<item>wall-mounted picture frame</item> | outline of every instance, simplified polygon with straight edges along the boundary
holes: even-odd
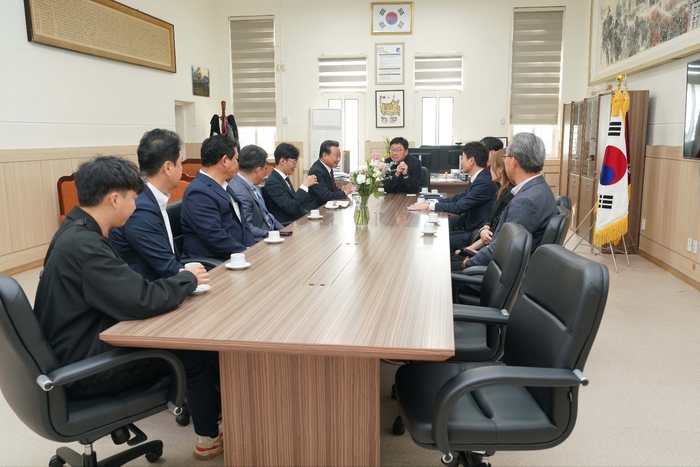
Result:
[[[376,121],[376,128],[404,128],[405,107],[404,94],[404,90],[376,90],[375,95]]]
[[[697,16],[700,12],[692,9],[693,2],[629,2],[625,0],[593,0],[591,4],[589,72],[588,82],[590,86],[615,79],[615,75],[637,72],[700,51],[700,28],[692,26],[699,24]]]
[[[375,85],[403,85],[404,81],[405,57],[404,53],[405,43],[380,43],[375,45],[375,62],[376,66]]]
[[[198,67],[192,66],[192,75],[193,91],[193,95],[197,96],[210,97],[210,86],[209,69]]]
[[[508,137],[496,137],[499,139],[503,142],[504,146],[504,148],[507,148],[508,144]]]
[[[375,35],[384,34],[413,34],[413,2],[373,2],[371,5],[371,34]]]

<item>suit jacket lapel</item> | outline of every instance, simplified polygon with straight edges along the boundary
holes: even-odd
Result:
[[[145,195],[153,205],[157,211],[160,216],[163,223],[162,228],[162,232],[166,238],[170,239],[170,235],[168,231],[165,223],[166,221],[163,217],[160,207],[153,193],[147,185],[144,189]],[[180,255],[176,246],[175,245],[173,240],[172,246],[176,261],[180,262]]]

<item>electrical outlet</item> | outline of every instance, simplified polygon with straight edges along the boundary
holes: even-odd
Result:
[[[687,243],[687,251],[690,252],[692,251],[692,243],[693,239],[689,237]]]
[[[288,117],[286,116],[283,117],[283,122],[284,124],[288,124]]]
[[[699,241],[695,240],[693,242],[692,252],[693,254],[697,254],[698,248],[698,242]]]
[[[641,230],[645,230],[645,228],[646,222],[644,218],[642,219],[641,220]]]

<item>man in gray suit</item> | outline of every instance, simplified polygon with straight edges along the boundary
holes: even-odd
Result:
[[[544,165],[546,151],[543,141],[537,136],[531,133],[518,133],[513,138],[512,142],[507,148],[504,162],[508,178],[516,185],[511,191],[514,196],[503,212],[490,244],[480,250],[474,257],[466,259],[463,264],[464,268],[472,266],[486,265],[490,262],[501,226],[507,222],[517,222],[533,235],[531,253],[540,245],[548,220],[559,212],[551,189],[541,174]]]
[[[282,229],[283,227],[267,209],[260,190],[256,185],[260,184],[263,180],[267,164],[267,152],[257,145],[248,145],[243,148],[239,155],[239,172],[230,182],[230,186],[240,203],[243,217],[257,241],[267,236],[268,231]]]

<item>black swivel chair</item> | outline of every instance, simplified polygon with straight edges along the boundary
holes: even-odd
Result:
[[[560,444],[570,435],[576,423],[579,385],[586,385],[588,381],[582,372],[601,321],[608,293],[608,272],[605,266],[586,259],[557,245],[544,245],[534,253],[513,310],[509,317],[493,315],[483,319],[500,320],[508,325],[508,337],[502,362],[481,363],[413,362],[399,368],[395,379],[399,406],[404,422],[414,442],[423,447],[441,451],[445,465],[488,465],[475,450],[491,455],[496,451],[514,451],[546,449]]]
[[[550,219],[541,241],[541,245],[550,244],[556,244],[562,246],[564,242],[567,233],[569,229],[571,217],[571,211],[563,205],[558,205],[559,213],[551,218]]]
[[[569,197],[565,196],[561,195],[563,196],[555,196],[555,201],[557,206],[565,207],[571,211],[571,200]]]
[[[175,246],[180,253],[182,253],[184,241],[181,223],[181,208],[182,200],[178,200],[168,204],[166,208],[173,237],[173,241]],[[199,262],[208,270],[213,268],[221,264],[221,261],[213,258],[188,258],[182,260],[182,264],[194,262]]]
[[[426,167],[421,167],[420,187],[423,188],[428,188],[429,191],[430,189],[430,172],[428,168]]]
[[[83,455],[66,447],[59,448],[49,462],[49,467],[59,467],[67,463],[72,466],[120,466],[144,454],[149,462],[154,462],[162,455],[163,443],[157,440],[144,443],[146,436],[132,423],[169,408],[177,414],[184,399],[186,380],[185,371],[179,359],[172,353],[164,350],[116,349],[61,367],[46,340],[34,313],[22,289],[14,279],[0,275],[0,351],[3,361],[0,367],[0,388],[8,404],[24,424],[37,434],[47,439],[61,443],[78,441],[85,446]],[[87,398],[70,398],[64,386],[71,383],[130,362],[159,357],[170,369],[170,375],[162,376],[109,396]],[[98,463],[92,442],[110,434],[116,444],[126,443],[133,447]]]

